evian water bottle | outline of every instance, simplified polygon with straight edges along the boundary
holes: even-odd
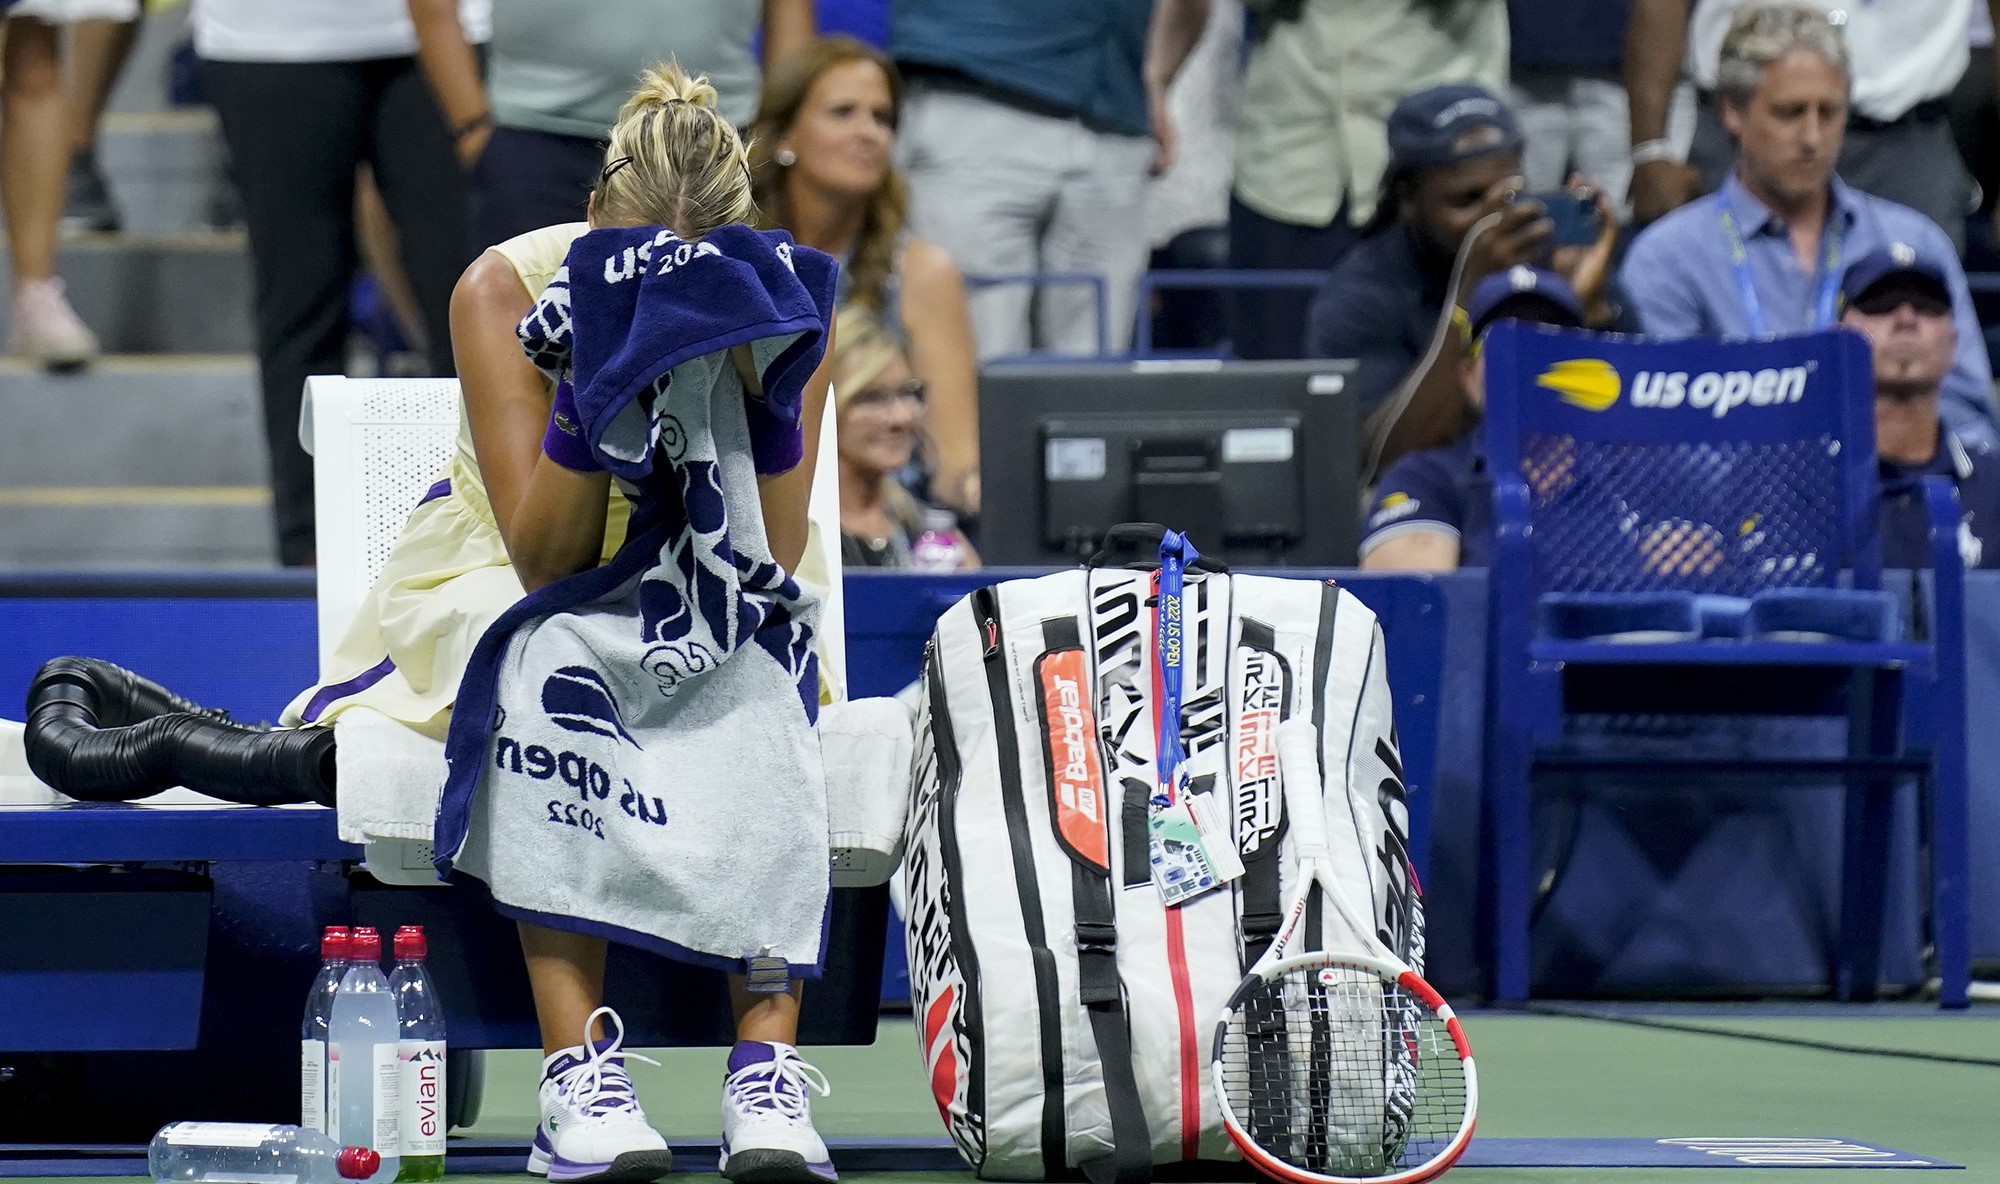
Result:
[[[446,1101],[446,1029],[439,1000],[426,968],[427,944],[422,926],[404,926],[396,932],[393,943],[396,962],[388,983],[398,1008],[400,1028],[401,1164],[397,1181],[438,1181],[444,1176],[447,1126]]]
[[[378,931],[366,927],[353,930],[350,946],[350,964],[334,997],[329,1030],[329,1110],[333,1139],[342,1146],[368,1147],[380,1155],[379,1169],[367,1179],[373,1184],[395,1180],[400,1167],[399,1026],[396,1001],[380,968],[381,945]]]
[[[331,1130],[328,1118],[327,1046],[332,1003],[348,962],[350,935],[346,927],[326,927],[321,942],[322,965],[309,991],[302,1022],[301,1067],[301,1127],[323,1134]]]

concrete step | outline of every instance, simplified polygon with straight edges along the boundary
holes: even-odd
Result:
[[[275,564],[264,439],[254,363],[245,356],[109,358],[91,372],[55,377],[18,363],[0,363],[0,491],[0,568],[17,570],[212,567],[264,568]]]
[[[109,235],[83,236],[64,243],[58,251],[57,269],[79,314],[98,335],[106,353],[236,354],[254,350],[254,332],[250,320],[253,280],[246,236],[240,232],[201,232],[150,238]],[[0,299],[0,334],[11,317],[10,302]]]
[[[153,112],[110,112],[102,119],[97,146],[98,162],[119,212],[123,234],[143,237],[171,235],[228,227],[241,219],[226,212],[234,205],[225,152],[214,112],[203,107]]]

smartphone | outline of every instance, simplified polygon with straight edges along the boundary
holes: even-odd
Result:
[[[1556,246],[1587,245],[1595,242],[1601,230],[1596,191],[1586,188],[1525,195],[1523,199],[1541,202],[1547,217],[1555,224],[1550,242]]]

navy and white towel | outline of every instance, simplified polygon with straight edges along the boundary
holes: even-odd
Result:
[[[531,593],[499,620],[478,645],[461,688],[446,748],[450,768],[435,829],[439,867],[484,879],[502,910],[527,921],[598,935],[731,971],[757,956],[781,956],[797,976],[818,973],[829,878],[825,785],[813,724],[818,704],[813,639],[819,606],[774,559],[764,532],[757,477],[788,470],[803,456],[802,395],[825,350],[836,271],[833,261],[781,234],[728,225],[692,243],[658,227],[595,230],[582,237],[520,331],[530,357],[544,369],[572,377],[583,434],[599,461],[627,486],[635,503],[628,540],[611,562]]]

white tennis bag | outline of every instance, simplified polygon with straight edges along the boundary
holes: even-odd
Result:
[[[1222,886],[1169,908],[1151,876],[1147,825],[1157,784],[1156,572],[1086,568],[979,589],[943,614],[927,655],[903,877],[914,1013],[928,1079],[948,1131],[970,1167],[983,1179],[1144,1181],[1156,1164],[1237,1158],[1222,1125],[1208,1072],[1214,1028],[1229,996],[1276,931],[1293,868],[1284,833],[1274,734],[1280,721],[1302,715],[1319,725],[1328,827],[1339,851],[1344,829],[1370,856],[1345,885],[1352,900],[1371,902],[1379,936],[1422,972],[1422,902],[1409,864],[1407,809],[1378,623],[1367,607],[1329,582],[1193,572],[1185,577],[1181,731],[1191,792],[1214,791],[1246,871]],[[1308,915],[1304,934],[1338,945],[1333,911]]]

